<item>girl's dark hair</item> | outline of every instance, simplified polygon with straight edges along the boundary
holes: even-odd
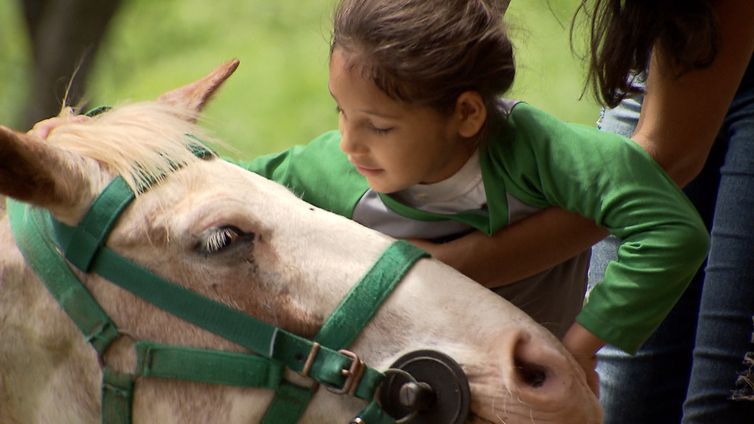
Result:
[[[515,74],[513,49],[502,22],[502,16],[508,2],[501,0],[341,0],[335,10],[331,43],[331,53],[337,47],[347,52],[349,63],[390,97],[398,101],[431,107],[444,112],[451,110],[460,94],[468,90],[478,91],[491,113],[496,107],[496,98],[511,87]]]
[[[588,0],[582,0],[577,13],[584,12],[589,19],[590,27],[590,55],[588,80],[587,84],[591,84],[599,101],[613,108],[627,95],[639,91],[632,84],[630,75],[647,70],[652,49],[660,49],[663,58],[676,72],[676,76],[680,76],[692,69],[705,67],[711,64],[717,54],[719,39],[717,18],[708,0],[593,0],[593,10],[589,11]]]

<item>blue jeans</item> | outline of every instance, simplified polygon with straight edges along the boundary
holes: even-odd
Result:
[[[605,409],[605,424],[645,424],[704,423],[725,424],[754,423],[754,386],[747,385],[747,379],[754,384],[753,326],[754,304],[754,89],[739,93],[733,102],[703,171],[684,191],[697,208],[711,232],[711,250],[707,261],[664,322],[633,357],[608,346],[598,353],[598,372],[600,376],[600,398]],[[604,112],[600,125],[602,130],[630,135],[638,118],[641,96],[625,101],[615,109]],[[590,286],[601,280],[607,262],[616,255],[617,241],[609,238],[594,247],[589,275]]]

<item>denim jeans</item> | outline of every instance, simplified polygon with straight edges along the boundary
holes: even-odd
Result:
[[[747,359],[747,353],[754,351],[752,340],[754,305],[754,89],[740,91],[730,108],[725,121],[701,174],[684,189],[711,231],[711,250],[707,261],[664,322],[633,357],[608,346],[598,352],[598,371],[600,378],[600,399],[605,409],[605,424],[645,424],[704,423],[725,424],[754,423],[754,377],[754,356]],[[604,112],[599,126],[603,130],[630,135],[638,118],[641,96],[625,101],[615,109]],[[617,240],[609,238],[594,247],[589,275],[590,286],[601,280],[607,262],[616,254]]]

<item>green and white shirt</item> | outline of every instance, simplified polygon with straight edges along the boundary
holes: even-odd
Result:
[[[603,283],[594,287],[580,312],[589,256],[583,254],[537,276],[501,288],[499,292],[545,325],[554,319],[558,322],[549,328],[560,336],[574,318],[596,336],[628,352],[634,352],[660,323],[677,300],[706,256],[708,240],[707,232],[696,211],[685,196],[643,149],[628,139],[581,125],[567,124],[525,103],[516,103],[507,113],[506,125],[489,139],[474,158],[440,192],[462,200],[469,210],[454,210],[443,199],[415,197],[423,191],[433,194],[435,187],[418,187],[390,195],[373,192],[339,149],[340,134],[336,131],[328,132],[308,144],[241,164],[248,169],[283,184],[305,200],[319,207],[359,221],[368,226],[398,237],[451,238],[475,229],[490,235],[511,223],[543,208],[555,205],[591,219],[622,240],[617,259],[608,265]],[[534,310],[527,304],[534,299],[540,302]],[[474,183],[474,173],[481,174],[480,185]]]

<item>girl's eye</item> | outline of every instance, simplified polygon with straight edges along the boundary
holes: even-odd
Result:
[[[236,227],[232,226],[223,226],[212,230],[206,237],[199,247],[202,253],[209,254],[217,253],[227,249],[232,246],[238,241],[244,239],[248,239],[253,240],[255,234],[251,233],[245,233]]]
[[[382,128],[372,125],[374,124],[369,124],[369,129],[375,133],[379,135],[385,135],[394,129],[392,127],[386,128]]]

